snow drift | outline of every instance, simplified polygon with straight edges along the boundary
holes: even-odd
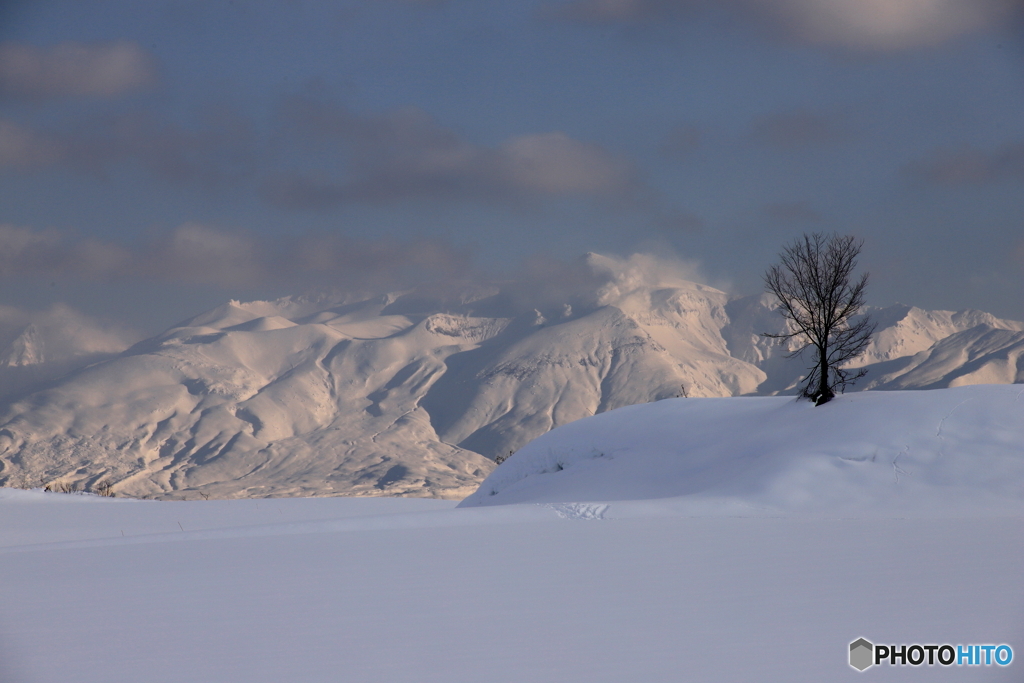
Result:
[[[843,395],[823,407],[787,397],[676,399],[622,408],[557,428],[523,448],[491,474],[460,506],[679,498],[673,505],[692,514],[782,514],[796,512],[856,515],[919,515],[1024,514],[1024,386],[983,385],[931,391],[860,392]]]

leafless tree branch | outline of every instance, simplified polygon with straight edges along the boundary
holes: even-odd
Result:
[[[866,373],[864,369],[854,370],[845,367],[849,361],[861,355],[870,342],[875,326],[866,316],[851,324],[851,319],[863,308],[863,298],[868,279],[866,272],[858,280],[851,280],[863,242],[853,237],[812,233],[784,248],[778,264],[771,266],[764,276],[766,290],[776,297],[789,331],[781,334],[763,333],[763,336],[783,341],[793,339],[803,343],[790,357],[802,354],[808,348],[814,348],[815,361],[806,377],[802,394],[820,405],[832,399],[836,390],[842,391]]]

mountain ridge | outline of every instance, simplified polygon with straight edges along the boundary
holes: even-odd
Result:
[[[585,263],[597,275],[596,286],[534,308],[494,286],[441,296],[417,290],[355,300],[327,295],[252,302],[231,301],[38,388],[10,396],[0,407],[0,484],[31,485],[57,480],[90,487],[109,481],[120,494],[158,498],[320,495],[394,495],[463,498],[507,455],[554,427],[619,407],[676,397],[791,394],[805,367],[800,359],[785,358],[794,346],[780,346],[759,334],[784,330],[784,321],[766,295],[736,298],[709,286],[674,277],[651,278],[643,269],[592,254]],[[991,381],[1024,382],[1024,324],[977,311],[947,312],[897,305],[869,312],[881,323],[863,360],[869,374],[860,388],[888,389],[933,388]]]

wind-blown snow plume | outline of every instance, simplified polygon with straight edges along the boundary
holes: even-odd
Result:
[[[123,351],[141,337],[136,332],[118,323],[94,318],[59,303],[41,311],[28,311],[0,305],[0,398],[22,394],[43,382],[52,380],[85,365],[109,358]]]
[[[638,253],[624,258],[591,254],[587,255],[587,263],[593,272],[606,278],[606,282],[597,292],[597,304],[603,306],[607,305],[622,306],[630,299],[659,289],[678,287],[684,283],[704,283],[705,279],[700,271],[700,264],[696,261]]]

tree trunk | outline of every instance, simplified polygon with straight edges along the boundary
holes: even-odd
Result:
[[[835,396],[829,387],[828,378],[828,373],[829,369],[828,365],[827,344],[818,347],[819,355],[819,383],[815,398],[815,405],[819,406],[831,400]]]

